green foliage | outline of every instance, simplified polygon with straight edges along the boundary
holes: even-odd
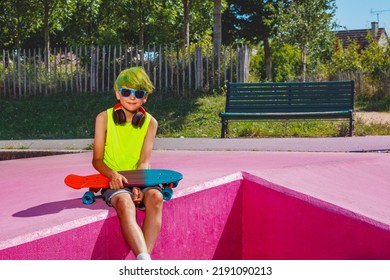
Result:
[[[386,79],[390,72],[390,48],[379,45],[377,40],[374,40],[368,31],[367,40],[369,43],[363,50],[356,41],[350,44],[347,49],[340,48],[336,49],[333,56],[329,61],[326,66],[327,73],[332,76],[341,73],[359,73],[363,74],[363,78],[360,81],[359,90],[357,93],[357,99],[371,99],[369,98],[380,99],[389,94]]]
[[[29,0],[20,0],[16,1],[8,0],[2,0],[0,3],[0,31],[0,46],[5,47],[21,47],[24,41],[29,39],[29,38],[39,27],[41,23],[40,16],[37,11],[37,1]]]
[[[252,52],[252,54],[250,62],[250,81],[257,82],[266,80],[265,79],[265,75],[264,68],[265,70],[264,59],[264,50],[261,48],[255,48]]]
[[[255,44],[261,43],[264,39],[273,37],[276,31],[276,18],[278,3],[274,1],[254,0],[244,2],[240,0],[228,0],[228,6],[223,15],[223,42],[227,43],[240,42],[245,42]]]
[[[368,34],[370,43],[366,49],[360,50],[357,43],[351,44],[348,49],[335,49],[334,18],[336,7],[336,0],[301,0],[297,1],[287,0],[252,0],[248,1],[230,0],[223,0],[223,40],[225,44],[240,43],[248,43],[256,46],[258,53],[251,57],[251,81],[290,81],[306,77],[306,72],[312,77],[322,78],[335,77],[337,73],[354,72],[364,73],[364,77],[359,95],[369,98],[381,98],[389,94],[386,79],[390,72],[390,48],[384,49]],[[49,26],[51,46],[72,47],[83,45],[136,45],[140,47],[154,44],[167,46],[175,49],[182,43],[183,15],[184,9],[183,0],[54,0],[50,1],[24,0],[2,0],[0,4],[0,28],[0,45],[1,49],[22,48],[41,48],[43,57],[45,22]],[[204,46],[212,42],[213,32],[213,12],[214,0],[185,0],[189,2],[190,14],[190,42]],[[0,61],[0,79],[4,74],[4,65]],[[83,55],[82,62],[91,61],[88,54]],[[59,71],[58,75],[64,75]]]
[[[298,75],[300,59],[300,53],[298,48],[294,46],[287,44],[281,45],[283,46],[273,48],[274,50],[272,54],[273,68],[273,73],[274,81],[277,82],[291,81]]]
[[[338,72],[357,72],[362,71],[368,75],[372,81],[376,81],[390,70],[390,49],[379,45],[377,41],[372,39],[371,34],[368,34],[367,39],[369,43],[365,49],[360,49],[360,47],[355,40],[347,49],[340,48],[336,50],[331,60],[328,65],[328,70],[331,75]]]
[[[44,47],[44,29],[46,21],[50,30],[50,41],[52,46],[72,46],[90,44],[127,44],[138,45],[142,43],[149,44],[178,44],[180,39],[183,21],[183,9],[182,0],[157,0],[153,1],[135,0],[59,0],[47,1],[25,0],[5,0],[0,2],[0,10],[4,11],[0,16],[0,47],[9,47],[31,48]],[[209,41],[212,36],[213,18],[213,1],[190,0],[191,26],[191,42]],[[222,1],[224,8],[226,1]]]
[[[212,41],[213,23],[213,8],[214,2],[212,1],[197,0],[195,1],[191,0],[190,3],[190,41],[196,43],[208,43]],[[225,7],[224,1],[222,1],[222,9],[226,8]]]
[[[88,44],[93,44],[98,41],[99,35],[100,27],[105,28],[104,23],[100,24],[101,17],[100,15],[102,7],[102,0],[83,0],[85,1],[70,0],[64,8],[67,7],[67,16],[61,23],[62,30],[56,33],[62,37],[67,46],[74,46]],[[58,9],[55,10],[57,13]]]
[[[272,51],[272,74],[274,82],[280,82],[291,81],[295,79],[299,75],[300,65],[300,58],[301,58],[299,49],[297,47],[287,44],[281,44],[271,43]],[[264,56],[264,52],[262,48],[260,49],[256,49],[256,53],[251,55],[250,67],[251,81],[266,81],[265,69]]]
[[[281,42],[288,43],[296,46],[300,49],[302,56],[302,77],[305,81],[307,61],[307,56],[311,54],[311,63],[318,64],[324,57],[328,57],[333,50],[334,46],[334,35],[331,30],[335,25],[333,19],[336,7],[335,0],[302,0],[300,1],[290,1],[286,4],[281,2],[280,5],[286,5],[279,10],[283,11],[279,17],[279,30],[278,37]]]
[[[390,68],[390,52],[389,48],[385,49],[381,46],[380,46],[376,40],[373,40],[371,34],[369,34],[368,37],[369,44],[367,48],[362,50],[361,57],[361,62],[364,67],[365,72],[369,74],[370,78],[374,81],[379,80],[383,73],[386,73]]]
[[[344,123],[339,122],[321,121],[292,121],[270,122],[257,122],[235,123],[229,124],[229,135],[237,137],[314,137],[341,137],[348,136],[348,131],[349,127]]]
[[[387,123],[372,123],[366,124],[363,120],[359,119],[355,122],[355,135],[359,136],[378,135],[390,135],[390,125]]]
[[[359,46],[355,40],[353,43],[349,45],[347,49],[340,48],[336,50],[331,60],[328,65],[328,70],[329,74],[333,74],[339,72],[357,72],[362,70],[362,66],[361,59],[359,52]]]
[[[375,99],[371,98],[367,99],[360,98],[356,100],[355,104],[356,109],[363,111],[373,111],[386,112],[390,112],[390,94],[379,99]]]

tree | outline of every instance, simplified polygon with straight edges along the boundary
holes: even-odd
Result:
[[[191,0],[190,11],[191,12],[190,23],[192,27],[191,30],[190,43],[210,43],[212,39],[213,34],[214,14],[214,0],[208,0],[206,1],[202,0]],[[225,0],[221,0],[221,12],[224,8],[224,4]]]
[[[99,34],[101,37],[99,41],[104,41],[104,33],[123,43],[143,46],[146,44],[161,43],[178,44],[183,36],[183,7],[182,0],[157,0],[153,1],[137,0],[103,0],[99,15]],[[123,7],[120,9],[117,7]]]
[[[389,47],[384,47],[379,44],[377,40],[372,37],[371,33],[368,33],[369,46],[362,50],[361,55],[362,68],[366,75],[368,83],[373,86],[374,90],[372,95],[377,98],[383,98],[389,93],[387,80],[382,78],[387,76],[390,71],[390,51]]]
[[[268,80],[272,80],[272,63],[270,41],[275,35],[277,31],[277,16],[279,7],[278,2],[283,2],[285,1],[250,0],[245,2],[238,0],[228,0],[228,7],[223,16],[224,22],[224,26],[223,26],[225,42],[247,42],[255,44],[263,43],[264,57],[266,68],[266,77]]]
[[[157,0],[153,1],[147,0],[2,0],[0,4],[0,24],[2,32],[0,34],[0,45],[16,47],[41,47],[48,50],[52,44],[58,46],[71,46],[83,44],[138,44],[141,48],[146,44],[171,44],[201,42],[210,42],[212,37],[213,17],[213,8],[214,0]],[[221,0],[222,8],[225,0]]]
[[[280,11],[282,12],[279,18],[279,34],[281,42],[286,42],[298,46],[301,52],[302,74],[302,80],[306,81],[307,61],[308,53],[323,53],[328,50],[325,49],[334,48],[334,42],[332,39],[334,35],[331,30],[337,25],[332,21],[336,11],[335,0],[291,0],[284,3],[280,3]],[[323,47],[323,49],[319,49],[319,47]]]
[[[0,32],[0,46],[4,47],[8,47],[21,48],[26,39],[37,29],[38,29],[40,20],[39,14],[35,12],[34,7],[37,4],[32,0],[4,0],[0,2],[0,24],[2,32]]]
[[[138,44],[142,50],[144,46],[145,30],[149,24],[151,20],[151,16],[153,13],[152,5],[151,1],[137,0],[128,0],[119,12],[124,20],[125,20],[126,24],[123,28],[130,30],[132,29],[136,31],[138,39]]]
[[[103,3],[99,0],[71,0],[66,7],[69,11],[67,17],[64,18],[61,24],[63,26],[61,34],[65,42],[61,44],[71,45],[90,44],[96,44],[98,40],[100,26],[106,26],[101,17],[100,11],[105,11],[104,7],[101,7]]]
[[[36,0],[36,12],[41,15],[41,21],[43,30],[44,38],[44,48],[45,66],[47,69],[50,59],[50,35],[55,29],[57,24],[60,25],[63,19],[67,14],[67,4],[68,4],[66,0]]]
[[[329,74],[334,74],[340,72],[355,72],[362,71],[362,67],[360,51],[360,45],[355,41],[349,45],[347,49],[339,48],[335,51],[331,59],[328,64],[328,70]]]
[[[294,80],[296,76],[299,64],[300,59],[300,55],[299,50],[296,46],[294,46],[287,44],[283,44],[282,46],[278,45],[279,46],[272,46],[273,52],[272,51],[273,73],[273,78],[275,82],[282,82]],[[275,42],[272,44],[276,44]]]
[[[213,37],[215,46],[216,41],[221,41],[217,39],[221,36],[221,21],[220,16],[223,5],[221,0],[214,0],[220,3],[215,4],[214,1],[192,0],[181,0],[183,7],[182,20],[177,21],[178,25],[182,25],[181,44],[181,48],[184,53],[185,46],[190,46],[191,42],[205,41],[209,37],[211,25],[211,21],[214,20],[214,35]],[[210,13],[210,9],[213,9],[213,14]],[[219,21],[219,27],[217,26]],[[214,4],[214,9],[213,6],[213,2]]]

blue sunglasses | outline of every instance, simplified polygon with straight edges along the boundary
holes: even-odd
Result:
[[[132,93],[137,99],[143,99],[147,93],[146,90],[136,90],[128,88],[119,88],[119,89],[121,96],[126,97],[130,97]]]

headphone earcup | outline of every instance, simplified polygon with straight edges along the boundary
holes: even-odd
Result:
[[[135,126],[141,127],[144,121],[146,112],[143,107],[140,107],[139,111],[133,116],[132,121],[132,125]]]
[[[126,123],[126,115],[123,109],[121,109],[121,105],[122,104],[118,103],[114,106],[113,111],[113,119],[116,125],[117,124],[122,124]],[[144,108],[142,107],[140,107],[138,112],[134,114],[134,115],[132,119],[132,125],[137,127],[141,127],[145,119],[146,112]]]
[[[121,104],[119,103],[114,106],[113,115],[113,119],[116,125],[117,124],[122,124],[126,122],[126,115],[124,111],[120,108],[121,106]]]

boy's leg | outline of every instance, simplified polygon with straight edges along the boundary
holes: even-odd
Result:
[[[145,239],[143,233],[136,220],[136,209],[134,204],[129,193],[120,193],[111,198],[111,202],[112,206],[116,209],[120,222],[122,230],[123,235],[128,244],[135,255],[137,256],[141,253],[147,253],[148,251],[145,243]]]
[[[163,199],[161,191],[158,189],[151,188],[144,193],[144,197],[143,201],[145,205],[145,217],[143,223],[142,230],[144,235],[145,241],[149,254],[151,254],[157,239],[160,232],[162,221],[162,217]]]

